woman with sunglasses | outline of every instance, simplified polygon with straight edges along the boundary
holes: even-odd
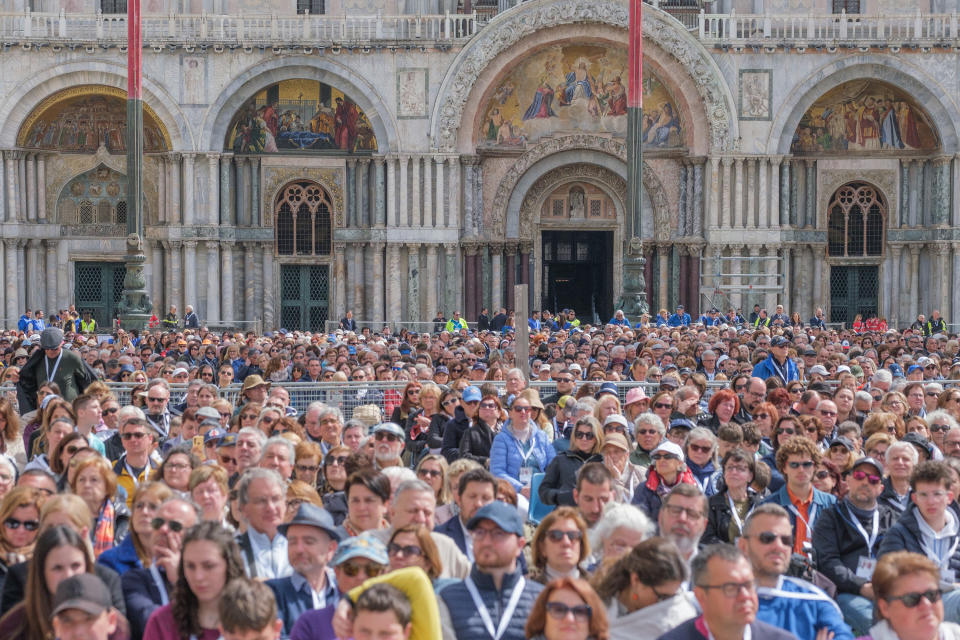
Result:
[[[602,462],[603,458],[599,453],[601,444],[601,426],[594,416],[585,416],[577,421],[571,434],[569,448],[557,454],[549,464],[539,488],[539,498],[544,504],[572,506],[576,504],[573,496],[577,475],[581,467],[588,462]]]
[[[846,484],[841,473],[835,464],[823,457],[818,463],[815,470],[812,482],[814,488],[824,493],[832,494],[841,500],[845,495],[846,491]]]
[[[611,636],[606,612],[602,601],[586,580],[573,578],[560,578],[549,583],[538,597],[527,620],[525,628],[526,637],[535,640],[608,640]]]
[[[638,544],[628,553],[620,557],[603,576],[597,586],[598,595],[606,604],[611,640],[652,640],[698,614],[692,594],[681,588],[688,576],[686,563],[673,543],[661,537],[653,537]]]
[[[864,422],[862,434],[863,439],[867,439],[875,433],[882,432],[886,433],[900,440],[905,434],[905,426],[901,418],[894,413],[883,411],[874,411],[869,414]]]
[[[510,407],[510,418],[501,431],[493,439],[490,456],[490,470],[494,476],[504,478],[522,495],[528,500],[530,499],[530,484],[534,474],[544,472],[556,455],[556,450],[549,443],[546,435],[533,420],[534,407],[528,399],[518,396]]]
[[[41,427],[30,436],[27,449],[29,459],[44,453],[49,456],[57,442],[51,444],[48,440],[48,433],[51,425],[57,418],[67,418],[72,426],[76,424],[76,415],[71,404],[59,397],[51,396],[42,412]]]
[[[431,531],[421,524],[410,524],[393,530],[387,545],[387,551],[389,558],[389,568],[391,572],[411,567],[419,567],[427,574],[434,586],[436,593],[458,580],[451,578],[440,578],[443,566],[439,551],[431,535]]]
[[[415,470],[416,477],[430,485],[433,489],[436,501],[437,508],[451,503],[451,496],[446,483],[447,476],[448,464],[445,458],[439,454],[429,454],[422,458]]]
[[[172,593],[171,602],[154,611],[147,622],[142,640],[216,640],[221,637],[219,628],[220,620],[218,611],[222,590],[231,580],[245,576],[240,550],[233,538],[233,534],[218,523],[205,521],[188,530],[184,535],[177,579]]]
[[[11,489],[0,503],[0,582],[5,578],[10,566],[29,560],[33,550],[33,545],[38,535],[40,508],[45,497],[36,489],[24,486]]]
[[[459,445],[459,457],[473,460],[485,467],[489,467],[489,458],[494,437],[501,431],[503,423],[503,410],[498,396],[490,394],[482,397],[478,406],[476,419],[462,435]]]
[[[531,554],[532,566],[528,578],[544,585],[557,578],[566,577],[587,579],[588,575],[580,565],[590,556],[590,549],[587,537],[587,525],[574,506],[561,506],[549,513],[541,522],[534,533],[531,543]]]
[[[392,411],[390,421],[401,426],[405,433],[404,458],[411,466],[415,466],[426,446],[429,433],[429,418],[423,415],[424,411],[421,405],[421,396],[422,386],[419,381],[411,381],[406,384],[403,390],[402,397],[395,405]]]

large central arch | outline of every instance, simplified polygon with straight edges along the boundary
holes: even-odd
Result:
[[[520,5],[497,16],[459,53],[442,82],[432,116],[431,142],[437,150],[451,152],[456,149],[460,128],[471,124],[463,122],[464,110],[481,74],[501,55],[517,45],[522,40],[542,30],[570,25],[603,25],[623,29],[628,25],[629,13],[626,0],[600,0],[596,2],[584,2],[580,0],[534,0]],[[643,29],[645,37],[676,60],[691,78],[703,103],[709,130],[710,152],[724,151],[739,134],[733,98],[716,64],[703,47],[671,16],[649,6],[644,11]]]

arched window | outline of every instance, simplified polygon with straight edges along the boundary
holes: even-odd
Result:
[[[58,221],[70,228],[70,233],[82,235],[97,235],[122,236],[126,231],[128,206],[126,198],[126,176],[104,165],[100,165],[71,179],[62,190],[57,205]],[[149,214],[144,210],[145,217]]]
[[[845,185],[835,192],[828,208],[828,255],[834,257],[858,257],[882,255],[886,206],[882,196],[876,188],[866,183],[855,182]]]
[[[327,192],[317,183],[306,181],[298,181],[287,185],[280,193],[275,204],[276,230],[276,243],[278,255],[327,255],[331,254],[332,236],[331,213],[332,206]]]

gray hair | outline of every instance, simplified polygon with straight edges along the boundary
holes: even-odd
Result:
[[[624,527],[641,534],[643,541],[653,535],[655,528],[653,523],[642,510],[634,505],[611,502],[606,505],[603,515],[591,531],[587,531],[591,549],[598,558],[602,558],[603,541],[608,538],[619,528]]]
[[[410,468],[395,466],[391,466],[380,470],[381,473],[391,480],[392,486],[395,482],[398,487],[408,482],[417,480],[416,474]],[[433,491],[431,487],[430,491]]]
[[[130,420],[133,419],[145,420],[146,416],[141,408],[131,405],[127,405],[118,410],[117,415],[118,425]]]
[[[428,493],[432,496],[435,496],[433,488],[425,482],[415,478],[416,479],[402,481],[397,487],[393,496],[392,503],[395,507],[398,502],[401,494],[408,492],[424,493]],[[383,474],[388,470],[397,467],[390,467],[383,470]]]
[[[201,508],[198,504],[188,497],[182,496],[184,495],[174,494],[161,502],[158,509],[169,503],[173,503],[175,502],[184,504],[190,507],[196,516],[198,523],[201,520],[203,512]]]
[[[165,379],[161,378],[154,378],[149,381],[147,385],[147,391],[157,386],[163,387],[169,394],[171,389],[170,385]]]
[[[891,384],[893,380],[892,374],[889,370],[885,369],[880,369],[873,375],[872,380],[878,382],[889,384]]]
[[[13,479],[16,480],[18,477],[18,472],[15,466],[8,456],[4,455],[0,455],[0,467],[5,466],[8,468]]]
[[[937,422],[944,422],[952,429],[960,428],[960,424],[955,420],[951,414],[944,410],[940,409],[927,413],[925,417],[928,427]]]
[[[733,545],[724,543],[719,543],[710,545],[700,550],[691,562],[691,586],[701,586],[707,572],[709,561],[715,557],[731,563],[735,563],[745,559],[743,552]]]
[[[296,457],[294,443],[290,440],[281,436],[275,436],[266,440],[262,447],[264,452],[270,447],[274,445],[281,445],[288,451],[288,462],[293,463]]]
[[[335,406],[329,405],[322,408],[316,420],[320,421],[329,416],[334,416],[341,425],[344,423],[344,416],[340,409]]]
[[[363,421],[356,418],[352,418],[344,423],[343,430],[344,432],[352,428],[360,428],[363,432],[365,437],[369,428]]]
[[[666,428],[661,418],[655,414],[648,412],[643,412],[634,420],[634,431],[636,432],[643,425],[656,429],[661,436],[665,435]]]
[[[868,391],[860,390],[855,393],[855,402],[861,401],[864,402],[872,403],[873,399],[872,395]]]
[[[929,382],[931,383],[926,383],[923,387],[925,391],[932,391],[930,390],[936,391],[938,395],[944,391],[943,386],[939,383],[933,382]]]
[[[286,483],[276,470],[254,467],[246,470],[240,478],[236,486],[239,505],[244,507],[249,501],[249,486],[254,480],[263,479],[273,482],[284,491],[286,490]]]
[[[685,449],[693,440],[708,440],[711,444],[715,452],[717,445],[717,438],[715,434],[707,428],[701,427],[696,427],[687,434],[684,444]]]
[[[307,407],[304,413],[306,415],[314,411],[321,411],[328,406],[324,403],[319,401],[312,401]]]
[[[261,430],[255,427],[244,427],[239,430],[237,434],[238,437],[245,434],[249,434],[255,436],[259,445],[262,450],[267,439]]]
[[[919,454],[916,447],[914,447],[911,443],[903,441],[895,441],[886,449],[884,464],[888,466],[894,453],[901,450],[905,452],[912,461],[912,465],[917,465],[919,460]]]

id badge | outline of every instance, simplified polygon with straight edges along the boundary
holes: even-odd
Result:
[[[521,467],[519,474],[519,481],[524,485],[529,485],[531,481],[533,473],[532,468],[528,467]]]
[[[876,559],[864,556],[859,557],[856,571],[856,575],[861,578],[868,580],[872,580],[872,576],[876,565]]]

